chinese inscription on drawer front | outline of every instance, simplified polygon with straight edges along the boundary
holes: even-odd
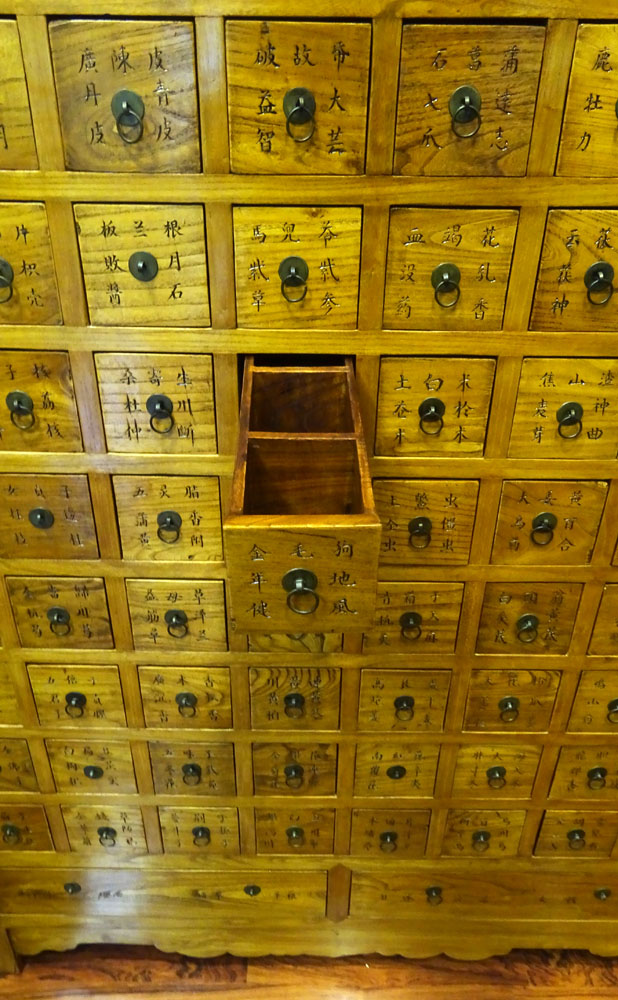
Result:
[[[36,705],[39,722],[43,725],[82,726],[86,731],[93,727],[125,726],[126,722],[121,688],[117,667],[97,664],[90,667],[77,665],[63,666],[29,664],[28,671]]]
[[[524,670],[473,670],[471,675],[463,731],[518,732],[544,732],[548,729],[561,677],[560,671]]]
[[[14,727],[21,726],[20,713],[14,687],[8,670],[5,665],[0,665],[0,726],[7,725]]]
[[[234,230],[237,308],[238,325],[244,327],[293,327],[352,328],[356,327],[362,212],[360,208],[322,207],[268,207],[234,207]]]
[[[382,522],[381,565],[407,565],[466,564],[468,561],[479,487],[477,481],[447,481],[394,479],[390,480],[374,479],[373,491],[376,508]]]
[[[3,351],[0,357],[0,397],[5,399],[6,405],[0,425],[0,450],[19,451],[30,450],[47,452],[70,451],[82,451],[81,434],[75,401],[68,353],[52,352]]]
[[[158,810],[164,849],[164,853],[199,853],[206,857],[212,855],[234,856],[239,854],[238,811],[234,808],[218,808],[162,807]]]
[[[249,673],[251,697],[251,726],[256,729],[288,729],[293,730],[322,729],[337,729],[339,724],[340,669],[327,667],[303,668],[251,667]]]
[[[361,682],[358,719],[358,729],[363,730],[402,731],[414,732],[425,731],[439,732],[443,729],[444,719],[451,676],[450,670],[375,670],[366,668],[361,671]]]
[[[97,558],[99,554],[91,505],[87,477],[80,475],[0,475],[0,497],[4,502],[0,509],[0,555],[5,558]]]
[[[350,854],[384,857],[384,855],[392,855],[394,859],[423,857],[430,820],[430,810],[380,810],[354,809],[352,815]]]
[[[228,668],[185,667],[178,669],[171,666],[160,667],[139,666],[138,672],[146,725],[152,727],[213,729],[232,728],[232,714],[230,696],[230,681]]]
[[[232,171],[254,173],[363,173],[365,157],[365,140],[371,28],[368,24],[264,21],[227,21],[226,42],[228,62],[228,99]]]
[[[613,358],[584,358],[575,360],[560,358],[525,358],[523,362],[509,448],[509,457],[556,459],[570,458],[603,459],[616,457],[618,444],[618,366]]]
[[[474,798],[525,798],[530,797],[541,753],[541,748],[524,744],[511,746],[503,744],[485,745],[474,745],[459,746],[454,773],[452,792],[453,797]]]
[[[592,655],[618,655],[618,584],[610,584],[605,586],[598,611],[588,649],[588,653]]]
[[[545,33],[543,27],[502,25],[404,25],[403,36],[394,172],[408,174],[460,175],[491,174],[520,175],[525,174]]]
[[[53,850],[53,847],[44,810],[39,806],[16,806],[0,806],[0,827],[4,827],[4,833],[0,840],[0,851],[7,850]]]
[[[354,790],[354,795],[361,796],[412,797],[429,797],[433,795],[440,748],[436,745],[423,745],[382,743],[384,744],[361,744],[357,745]]]
[[[618,766],[613,748],[600,745],[594,746],[578,746],[562,747],[550,789],[549,796],[553,798],[576,798],[592,801],[597,800],[618,799]]]
[[[31,115],[25,79],[19,33],[16,22],[12,20],[3,20],[0,24],[0,48],[3,60],[0,107],[0,169],[37,169],[38,161],[35,146]]]
[[[568,732],[613,733],[618,732],[618,670],[584,670],[581,674],[577,692],[571,712],[567,728]]]
[[[219,652],[227,650],[227,639],[223,583],[219,581],[126,579],[126,585],[135,649],[192,650],[207,652]]]
[[[104,806],[61,806],[62,813],[66,828],[70,846],[72,852],[90,854],[113,849],[113,853],[129,852],[143,854],[147,852],[147,848],[141,810],[135,807],[124,807],[110,806],[107,802]]]
[[[155,790],[157,794],[214,795],[234,795],[236,790],[234,762],[234,749],[232,743],[198,743],[194,744],[151,742],[149,746]]]
[[[186,21],[71,20],[50,23],[50,37],[67,168],[79,170],[163,171],[187,172],[200,170],[194,54],[194,32],[192,24]]]
[[[77,790],[95,794],[137,792],[130,743],[65,741],[52,739],[45,741],[50,762],[57,788],[61,791]]]
[[[292,811],[256,809],[255,814],[257,854],[295,854],[320,854],[333,853],[335,811],[331,809],[296,809]]]
[[[495,367],[494,359],[410,357],[386,357],[381,360],[375,452],[379,455],[407,456],[446,455],[467,456],[483,452]]]
[[[374,628],[363,635],[363,651],[376,653],[403,652],[421,655],[427,652],[454,652],[464,589],[463,583],[440,583],[439,587],[429,583],[402,583],[380,582],[377,589],[375,623]]]
[[[441,855],[449,857],[495,857],[516,855],[526,814],[524,810],[506,810],[501,812],[488,810],[465,811],[461,810],[449,810],[446,828],[443,841]]]
[[[53,325],[62,323],[45,205],[37,203],[3,202],[0,206],[0,323],[11,324]]]
[[[501,328],[518,216],[516,211],[391,208],[383,322],[385,327],[397,329],[429,330],[444,329],[481,331]]]
[[[96,325],[181,326],[210,326],[203,207],[198,205],[119,205],[77,204],[74,209],[78,230],[81,257],[91,322]]]
[[[255,794],[290,795],[334,795],[336,788],[337,756],[337,746],[333,744],[318,744],[314,743],[297,745],[268,743],[270,744],[253,744],[254,786]]]
[[[590,812],[586,810],[568,812],[547,810],[545,813],[534,850],[535,856],[586,857],[607,857],[611,856],[618,832],[618,812]]]
[[[477,653],[489,653],[515,655],[546,654],[563,654],[568,651],[582,589],[582,584],[552,583],[486,583],[476,648]]]
[[[104,581],[100,578],[51,577],[7,577],[6,581],[21,645],[43,648],[113,648],[113,642]]]
[[[9,739],[0,741],[0,792],[10,791],[15,792],[22,791],[35,792],[39,790],[26,740],[13,740]]]
[[[121,452],[184,453],[213,453],[217,449],[214,413],[212,359],[210,355],[138,354],[96,354],[95,358],[108,450]]]

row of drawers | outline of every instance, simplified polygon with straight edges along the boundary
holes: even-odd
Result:
[[[74,267],[83,273],[90,323],[99,326],[210,327],[207,245],[202,204],[75,204],[74,209],[81,259]],[[233,208],[236,314],[238,327],[351,329],[357,326],[363,211],[356,207],[244,206]],[[405,330],[498,330],[502,325],[519,217],[517,209],[435,208],[399,207],[391,209],[385,271],[383,326]],[[551,331],[614,331],[617,307],[613,298],[618,211],[559,209],[549,211],[529,328]],[[0,202],[0,323],[57,324],[63,322],[44,204],[33,202]]]
[[[242,173],[359,174],[365,170],[372,23],[228,20],[224,31],[231,170]],[[399,92],[382,97],[397,110],[393,173],[411,175],[524,175],[526,170],[546,32],[541,24],[404,24],[401,47],[390,58],[399,61]],[[77,170],[197,172],[201,165],[194,25],[189,21],[51,20],[50,41],[66,167]],[[579,176],[616,174],[613,150],[615,115],[609,75],[618,32],[615,24],[581,24],[572,65],[556,173]],[[17,25],[3,20],[0,30],[4,61],[0,167],[35,169],[38,165]],[[200,28],[199,49],[215,42]],[[217,125],[206,116],[204,132]],[[200,89],[207,90],[212,81],[199,80]]]

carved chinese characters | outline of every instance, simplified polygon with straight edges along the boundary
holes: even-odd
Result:
[[[485,587],[485,593],[476,647],[478,653],[518,655],[543,654],[564,654],[568,651],[582,589],[582,584],[564,583],[488,583]]]
[[[2,202],[0,206],[0,324],[58,325],[62,320],[45,206],[41,203],[27,202]]]
[[[34,558],[98,558],[98,548],[87,480],[85,475],[25,475],[17,476],[0,474],[0,553],[1,557]]]
[[[431,797],[433,793],[440,749],[437,745],[421,745],[408,743],[358,744],[356,751],[354,794],[358,796],[413,797]]]
[[[226,23],[226,45],[228,60],[228,105],[232,170],[243,173],[362,173],[364,168],[367,101],[371,32],[370,24],[232,20]]]
[[[159,794],[190,795],[204,796],[215,795],[234,795],[236,790],[233,745],[229,743],[198,743],[194,744],[151,742],[149,746],[155,790]]]
[[[618,767],[613,747],[600,745],[588,746],[566,746],[561,748],[549,795],[554,798],[577,798],[590,801],[618,800]]]
[[[398,808],[391,810],[354,809],[352,815],[352,826],[350,850],[352,854],[396,859],[423,857],[430,818],[430,810],[403,810]]]
[[[545,33],[541,26],[434,24],[408,24],[403,27],[403,34],[394,173],[437,175],[525,175]]]
[[[284,810],[256,809],[255,814],[257,854],[323,854],[332,853],[333,846],[335,811],[331,809],[305,809]]]
[[[71,791],[76,789],[94,794],[133,792],[137,792],[130,743],[91,741],[87,742],[49,739],[45,743],[57,788],[61,791]]]
[[[299,745],[268,743],[255,743],[253,749],[254,789],[256,795],[334,795],[336,788],[337,758],[337,746],[333,744],[306,743]]]
[[[234,856],[239,854],[238,811],[234,808],[215,808],[165,807],[161,806],[158,811],[165,854],[190,852],[206,857],[213,855]]]
[[[71,851],[82,854],[109,853],[113,855],[125,853],[144,854],[147,850],[146,841],[141,811],[138,807],[111,805],[107,802],[104,806],[98,805],[62,806],[62,814],[66,828]]]
[[[39,790],[30,754],[26,740],[16,739],[0,740],[0,792],[18,792],[22,791],[35,792]]]
[[[37,169],[38,163],[34,140],[30,108],[25,79],[18,29],[15,20],[0,20],[0,50],[2,57],[2,74],[0,90],[0,169]]]
[[[9,576],[6,581],[13,612],[21,644],[28,647],[62,649],[66,648],[99,649],[112,648],[114,644],[110,625],[104,580],[100,578]]]
[[[360,258],[361,209],[343,207],[269,207],[234,207],[234,222],[237,316],[239,326],[279,328],[299,325],[324,328],[355,328],[357,320],[357,304]]]
[[[590,177],[616,175],[616,168],[616,97],[613,73],[618,70],[618,25],[610,23],[579,24],[560,143],[557,173],[563,175]]]
[[[544,732],[548,729],[561,678],[560,671],[506,669],[502,670],[476,669],[471,675],[463,727],[464,731],[511,732]]]
[[[396,329],[434,330],[444,329],[481,331],[501,328],[513,248],[519,213],[513,210],[423,209],[407,208],[391,208],[383,322],[385,327]]]
[[[449,810],[447,824],[442,845],[442,856],[451,857],[455,856],[468,857],[482,856],[491,858],[516,855],[526,814],[524,810],[506,810],[502,811],[482,810],[467,811],[469,810]]]
[[[455,647],[464,587],[459,583],[440,582],[436,585],[429,583],[380,582],[377,589],[374,627],[363,635],[363,651],[384,654],[395,652],[422,655],[427,652],[453,652]]]
[[[226,624],[223,585],[222,581],[200,580],[157,580],[137,579],[125,580],[135,648],[154,650],[159,649],[176,651],[191,650],[207,652],[221,652],[227,650]]]
[[[382,538],[380,562],[382,566],[427,565],[462,565],[468,562],[478,494],[478,481],[460,481],[393,479],[373,479],[373,489],[376,508],[382,522]]]
[[[541,747],[523,744],[509,745],[504,744],[482,745],[471,744],[459,747],[453,777],[452,796],[464,798],[528,798],[531,794],[541,753]]]
[[[50,22],[50,38],[67,168],[75,170],[163,171],[194,172],[200,170],[200,161],[194,57],[194,29],[189,21],[75,20]]]
[[[73,383],[68,353],[40,351],[3,351],[0,366],[0,399],[4,398],[4,405],[0,410],[0,450],[15,451],[33,450],[47,452],[82,451],[81,432],[74,395]]]
[[[451,672],[444,670],[378,670],[366,668],[362,670],[358,717],[358,729],[370,731],[439,732],[443,729],[448,694],[451,681]]]
[[[281,668],[251,667],[249,674],[251,694],[251,711],[252,727],[256,729],[287,729],[292,730],[337,729],[339,724],[339,702],[340,670],[336,668],[319,667],[313,668]]]
[[[40,724],[50,726],[72,726],[85,729],[126,726],[126,720],[117,666],[106,666],[98,664],[90,666],[73,665],[69,667],[57,665],[38,665],[30,664],[27,668]]]
[[[618,732],[618,670],[585,670],[581,672],[576,694],[571,711],[567,727],[568,732],[611,734]]]
[[[177,326],[210,326],[210,317],[203,209],[201,205],[120,205],[76,204],[74,210],[78,231],[81,258],[91,323],[96,325]]]
[[[549,810],[545,813],[534,850],[535,856],[575,857],[609,857],[614,853],[613,849],[618,835],[618,812],[558,811]]]
[[[209,729],[232,728],[232,714],[230,698],[230,682],[228,669],[221,667],[208,668],[184,666],[176,670],[171,666],[157,667],[140,666],[138,670],[146,726],[185,729]]]

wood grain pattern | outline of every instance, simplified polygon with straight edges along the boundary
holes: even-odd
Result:
[[[84,729],[126,726],[126,720],[121,686],[117,667],[101,665],[76,665],[66,666],[50,664],[29,664],[28,673],[39,721],[44,726],[73,726]],[[84,699],[73,697],[76,693]]]
[[[226,624],[223,584],[217,581],[197,580],[162,580],[158,578],[154,581],[149,579],[127,579],[126,584],[128,604],[135,648],[141,650],[160,649],[166,651],[183,649],[207,652],[220,652],[227,649]],[[183,616],[175,625],[173,611],[181,611]],[[168,620],[164,617],[169,612]]]
[[[62,805],[62,813],[72,852],[99,860],[106,855],[131,857],[145,852],[146,846],[142,816],[139,808],[122,806],[105,803],[96,805],[82,804],[75,806]]]
[[[71,369],[67,352],[33,351],[3,351],[3,363],[0,373],[1,394],[5,396],[15,391],[27,394],[34,404],[30,415],[26,412],[15,414],[10,410],[3,411],[2,430],[0,437],[0,449],[11,451],[33,450],[43,452],[53,452],[82,451],[82,440],[74,393]]]
[[[166,667],[138,667],[139,679],[146,725],[151,727],[189,729],[228,729],[232,727],[232,714],[229,671],[227,667],[205,668],[182,666],[178,669],[170,665]]]
[[[14,616],[22,645],[46,649],[103,649],[112,648],[114,644],[110,623],[104,579],[98,578],[76,577],[37,577],[15,576],[6,578]],[[68,620],[56,624],[53,617],[54,608],[64,609],[69,615]]]
[[[34,136],[19,34],[16,22],[8,19],[0,22],[0,50],[2,54],[2,100],[0,104],[0,164],[3,169],[37,169],[38,161],[35,147]]]
[[[380,582],[377,589],[374,627],[363,633],[363,652],[378,652],[382,655],[397,652],[405,652],[408,656],[423,655],[427,650],[449,652],[454,651],[456,642],[464,588],[462,584],[454,583],[418,583]],[[411,613],[416,617],[411,621],[404,617]]]
[[[188,852],[201,858],[207,858],[212,855],[235,856],[239,854],[238,811],[234,808],[223,807],[219,808],[205,807],[182,807],[159,807],[158,811],[165,853],[170,854],[184,854]]]
[[[0,496],[5,500],[0,510],[0,555],[4,558],[38,558],[93,559],[99,556],[93,513],[86,476],[60,476],[38,475],[13,476],[0,474]],[[37,521],[37,512],[43,512]]]

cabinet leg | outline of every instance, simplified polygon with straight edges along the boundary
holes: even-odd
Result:
[[[8,932],[4,929],[0,929],[0,976],[21,972],[22,962],[20,956],[16,955],[9,939]]]

